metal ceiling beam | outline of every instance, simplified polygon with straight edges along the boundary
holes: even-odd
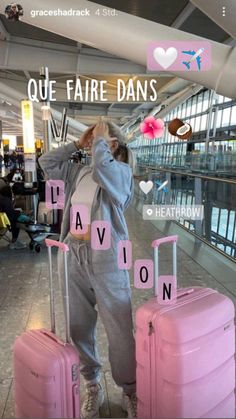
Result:
[[[234,39],[231,37],[227,38],[224,42],[224,44],[231,46],[236,47],[236,39]]]
[[[213,21],[227,33],[233,37],[231,38],[236,38],[236,0],[228,0],[224,2],[221,0],[191,0],[192,3],[198,8]],[[225,13],[222,13],[223,9],[223,5],[225,8]]]
[[[1,20],[0,18],[0,40],[10,40],[10,35],[8,31],[6,29]]]
[[[21,100],[24,99],[24,95],[19,91],[11,87],[10,87],[4,83],[0,82],[0,97],[4,97],[8,98],[9,102],[10,102],[19,109]],[[73,132],[75,131],[79,132],[83,132],[87,127],[87,126],[81,123],[70,118],[69,119],[69,130]],[[41,109],[41,104],[35,103],[34,104],[34,114],[35,120],[39,120],[41,121],[42,114]],[[51,109],[54,118],[58,121],[61,122],[62,113],[52,108]]]
[[[37,72],[43,63],[47,63],[51,73],[74,74],[134,74],[132,73],[146,74],[146,68],[142,66],[124,59],[122,59],[87,48],[83,48],[79,51],[76,47],[72,47],[66,48],[62,45],[48,42],[44,43],[34,40],[25,40],[25,38],[13,37],[9,40],[0,40],[0,69],[7,69]]]
[[[189,17],[195,9],[195,7],[193,4],[189,3],[187,3],[187,4],[184,8],[176,18],[172,24],[170,25],[174,28],[179,29],[182,25]]]
[[[22,20],[32,25],[37,26],[55,33],[101,50],[146,67],[147,44],[149,40],[158,39],[158,41],[186,41],[186,38],[192,41],[198,41],[202,42],[205,38],[191,34],[163,25],[134,16],[120,11],[114,19],[99,15],[99,20],[95,13],[97,9],[97,4],[87,0],[79,0],[80,9],[88,9],[90,13],[90,17],[66,16],[49,17],[47,16],[36,16],[32,19],[30,13],[32,9],[32,0],[24,0],[24,15]],[[215,89],[218,81],[219,76],[222,70],[222,76],[218,88],[218,93],[230,97],[236,97],[235,73],[234,70],[236,66],[236,50],[231,50],[231,47],[212,41],[212,66],[210,71],[194,71],[170,72],[177,76],[198,84],[202,85],[210,89]],[[40,8],[46,10],[55,8],[54,0],[40,0]],[[78,0],[70,0],[70,7],[77,10],[78,4]],[[64,9],[64,0],[57,0],[57,9]],[[99,71],[94,65],[95,71]],[[227,65],[224,64],[228,58]],[[204,0],[205,4],[209,3]]]
[[[25,70],[23,71],[25,76],[27,80],[30,80],[31,78],[30,72],[27,70]]]

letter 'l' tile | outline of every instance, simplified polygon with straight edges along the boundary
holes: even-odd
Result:
[[[49,180],[47,181],[46,182],[46,208],[51,209],[64,209],[65,200],[64,187],[64,181],[60,180]]]

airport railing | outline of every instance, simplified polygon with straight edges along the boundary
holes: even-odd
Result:
[[[188,220],[181,218],[175,220],[176,223],[193,234],[199,239],[204,241],[231,259],[236,258],[236,180],[182,171],[173,169],[159,168],[139,164],[137,170],[135,178],[135,197],[144,204],[161,205],[203,205],[204,211],[204,218],[202,221],[198,220]],[[142,180],[152,180],[154,185],[151,191],[146,195],[140,188],[138,183]],[[168,184],[158,193],[158,187],[168,179]]]
[[[153,167],[176,168],[190,170],[202,173],[218,173],[221,175],[227,174],[231,175],[235,175],[236,171],[236,152],[218,152],[213,154],[211,153],[195,152],[187,153],[182,144],[176,145],[176,151],[174,154],[170,143],[169,147],[165,147],[164,151],[152,149],[152,147],[146,147],[141,155],[137,152],[136,152],[138,164]]]

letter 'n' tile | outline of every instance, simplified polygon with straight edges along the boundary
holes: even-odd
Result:
[[[158,303],[164,305],[168,304],[172,304],[176,302],[177,285],[177,281],[176,276],[172,275],[163,275],[165,276],[160,276],[158,279]]]

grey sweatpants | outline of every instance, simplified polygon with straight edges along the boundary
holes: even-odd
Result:
[[[68,266],[71,334],[72,339],[79,352],[81,364],[81,372],[85,379],[92,384],[100,381],[100,375],[101,367],[97,350],[96,341],[96,333],[97,311],[98,311],[105,328],[109,344],[109,359],[113,378],[117,385],[122,387],[127,394],[132,394],[135,390],[135,345],[133,331],[130,284],[128,272],[124,270],[115,270],[112,272],[94,275],[91,268],[91,251],[89,243],[78,240],[69,233],[64,242],[68,244],[70,250],[68,253]],[[59,251],[58,260],[58,265],[60,276],[63,274],[63,260],[62,253]],[[61,281],[62,288],[63,290],[63,281]],[[95,306],[97,303],[97,310]]]

